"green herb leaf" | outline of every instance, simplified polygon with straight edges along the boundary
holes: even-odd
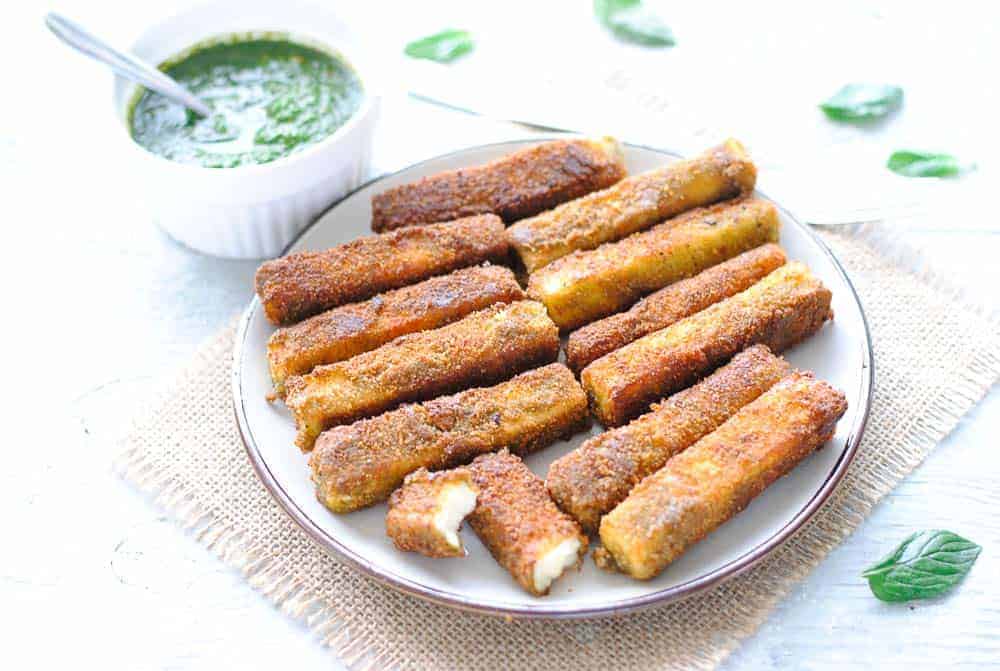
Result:
[[[672,31],[656,14],[644,6],[640,0],[594,0],[594,13],[602,24],[612,32],[618,39],[646,46],[672,46],[676,43]]]
[[[957,175],[963,171],[963,167],[955,156],[947,154],[912,151],[896,151],[890,157],[887,163],[887,167],[894,172],[907,177],[944,177]]]
[[[900,87],[883,84],[848,84],[842,88],[832,97],[819,106],[831,120],[853,122],[874,120],[884,117],[901,105],[903,98],[903,91]]]
[[[980,546],[949,531],[939,530],[929,530],[912,534],[887,556],[863,572],[861,576],[868,579],[871,590],[876,597],[886,602],[898,602],[936,597],[948,591],[962,580],[972,567],[981,551]]]
[[[472,50],[474,46],[474,42],[469,32],[464,30],[447,29],[437,33],[408,43],[404,50],[406,54],[414,58],[431,60],[441,63],[449,63]]]

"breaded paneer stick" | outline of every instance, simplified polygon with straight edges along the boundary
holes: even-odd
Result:
[[[645,580],[654,577],[686,550],[745,508],[753,499],[833,436],[836,424],[848,407],[844,394],[807,373],[795,372],[741,410],[716,430],[673,458],[660,470],[643,480],[620,505],[602,518],[599,534],[604,547],[594,555],[603,568],[618,569],[637,579]]]
[[[497,214],[507,223],[531,216],[567,201],[614,184],[626,175],[622,150],[615,138],[560,140],[542,143],[514,153],[484,165],[441,173],[390,189],[372,197],[372,229],[381,232],[415,224],[441,221],[477,214]]]
[[[549,211],[517,223],[507,231],[511,244],[528,272],[534,272],[549,263],[576,250],[594,249],[603,243],[619,239],[688,210],[753,192],[756,181],[756,168],[739,141],[731,139],[692,159],[676,162],[658,169],[625,178],[613,186],[566,203]]]
[[[596,531],[601,517],[618,505],[641,480],[661,468],[669,459],[718,427],[741,408],[761,395],[792,370],[790,365],[760,344],[737,354],[732,361],[698,383],[653,406],[653,410],[626,425],[590,438],[579,447],[556,461],[550,466],[546,479],[548,491],[560,508],[575,518],[587,532]]]
[[[524,299],[524,294],[512,272],[506,267],[486,265],[457,270],[451,274],[432,278],[414,285],[390,291],[363,302],[338,307],[294,325],[277,330],[268,340],[268,362],[276,393],[281,397],[284,393],[284,381],[288,376],[305,374],[318,365],[334,363],[376,348],[402,335],[440,327],[495,303],[504,303]]]
[[[380,235],[365,237],[319,252],[301,252],[265,262],[258,269],[255,279],[256,290],[268,320],[277,325],[287,325],[334,307],[367,299],[380,293],[461,268],[489,261],[503,263],[509,259],[503,221],[493,215],[484,215],[430,225],[413,227]]]
[[[562,329],[571,329],[627,308],[644,295],[697,273],[755,247],[778,239],[780,225],[776,208],[770,202],[753,198],[696,210],[620,241],[605,244],[593,250],[579,251],[556,260],[530,276],[527,291],[529,296],[545,304],[554,322]]]
[[[417,552],[426,556],[439,558],[464,556],[466,552],[458,535],[462,522],[475,508],[478,492],[469,469],[461,468],[432,473],[422,468],[407,476],[403,485],[391,495],[386,520],[386,532],[398,550]]]
[[[651,402],[687,386],[741,350],[758,343],[767,345],[773,352],[779,353],[817,331],[832,315],[830,308],[831,292],[800,263],[792,262],[777,269],[748,289],[669,326],[639,339],[591,363],[581,372],[581,381],[588,395],[593,412],[607,426],[617,426],[645,411]]]
[[[582,327],[569,336],[566,346],[566,360],[570,368],[578,372],[595,360],[643,336],[666,327],[709,306],[744,290],[786,262],[785,252],[777,244],[765,244],[705,270],[690,278],[679,281],[642,299],[628,311],[607,317]]]
[[[491,384],[538,365],[555,361],[559,350],[558,330],[548,317],[543,306],[533,300],[490,306],[440,328],[403,336],[376,349],[336,363],[318,367],[306,375],[286,379],[286,404],[292,413],[298,430],[296,444],[303,450],[311,449],[316,438],[324,429],[380,413],[405,402],[419,401],[475,385]]]
[[[552,583],[568,568],[579,564],[587,550],[588,540],[574,520],[560,510],[549,497],[542,480],[528,469],[520,458],[504,450],[477,457],[470,466],[479,495],[474,511],[469,517],[469,524],[500,565],[506,569],[523,588],[538,597],[547,594]]]
[[[561,364],[551,364],[521,374],[492,387],[470,389],[451,396],[441,397],[419,404],[407,405],[381,415],[346,426],[333,427],[320,436],[309,460],[318,499],[333,512],[349,512],[383,500],[403,481],[405,476],[421,467],[434,470],[452,467],[469,462],[478,455],[505,447],[521,455],[540,449],[583,428],[588,418],[586,397],[570,370]]]

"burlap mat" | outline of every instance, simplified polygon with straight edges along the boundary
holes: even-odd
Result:
[[[822,234],[854,281],[870,322],[875,350],[876,381],[869,425],[856,459],[839,488],[813,520],[754,569],[706,593],[675,604],[617,619],[576,622],[509,621],[465,614],[408,597],[366,579],[320,550],[275,504],[254,475],[235,427],[230,392],[230,360],[233,331],[230,327],[202,349],[188,367],[131,429],[120,464],[124,476],[148,492],[198,539],[216,551],[286,613],[303,621],[352,668],[465,669],[619,669],[712,668],[759,626],[777,601],[860,523],[875,503],[922,460],[1000,376],[1000,329],[995,317],[970,307],[909,260],[888,256],[889,247],[870,231]]]

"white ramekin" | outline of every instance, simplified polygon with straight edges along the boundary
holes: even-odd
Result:
[[[186,10],[150,28],[131,46],[135,54],[157,64],[201,41],[219,35],[262,31],[283,33],[326,48],[344,58],[358,72],[365,94],[360,107],[348,122],[329,137],[297,153],[267,164],[215,169],[177,163],[148,152],[131,139],[128,128],[127,109],[137,90],[134,85],[116,76],[114,83],[114,105],[119,121],[127,168],[143,189],[155,220],[171,237],[196,250],[217,256],[233,258],[259,258],[277,256],[300,230],[332,202],[360,184],[368,172],[373,132],[380,100],[376,76],[346,26],[322,7],[299,0],[215,0]]]

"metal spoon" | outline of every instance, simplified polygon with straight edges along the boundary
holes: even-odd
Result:
[[[45,16],[45,23],[52,32],[63,41],[77,50],[109,66],[119,75],[158,93],[173,101],[178,103],[202,116],[211,116],[211,108],[163,72],[132,55],[118,51],[86,31],[77,24],[58,14],[50,12]]]

